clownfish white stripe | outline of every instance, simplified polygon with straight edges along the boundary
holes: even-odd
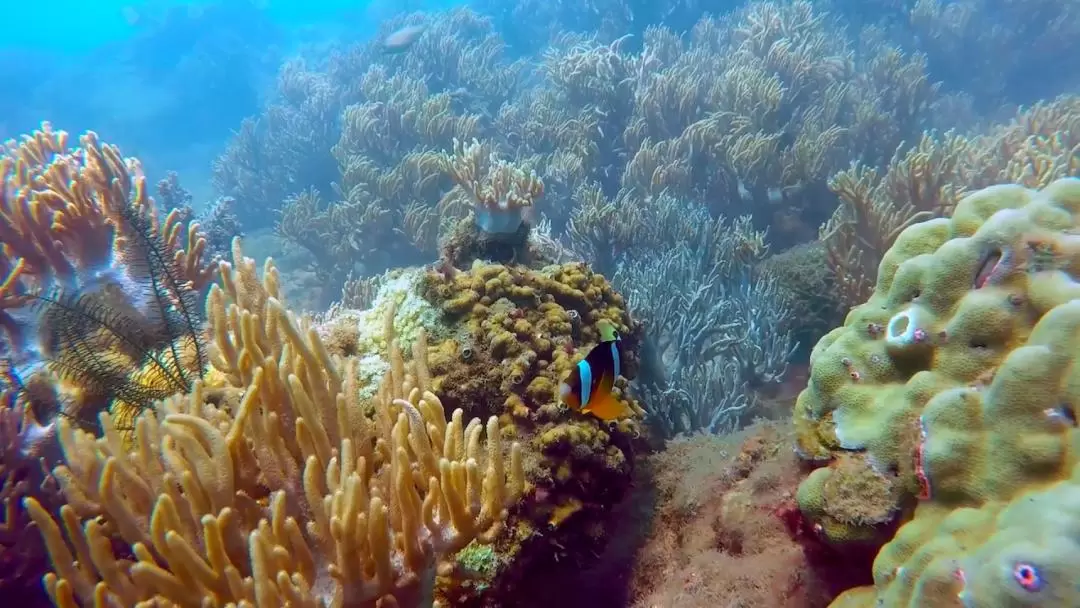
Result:
[[[579,372],[581,384],[581,389],[580,406],[583,408],[588,404],[591,394],[592,375],[591,368],[587,361],[583,360],[577,364]]]

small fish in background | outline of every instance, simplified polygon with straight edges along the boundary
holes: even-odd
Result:
[[[606,421],[632,416],[633,412],[627,405],[616,399],[612,393],[615,380],[621,373],[621,354],[619,348],[621,339],[615,326],[610,321],[602,320],[598,324],[601,340],[588,354],[584,360],[580,361],[560,387],[560,401],[571,410],[589,414]]]
[[[406,51],[416,42],[426,29],[427,26],[423,24],[415,24],[405,26],[391,33],[384,38],[382,44],[384,52],[390,54],[402,53]]]

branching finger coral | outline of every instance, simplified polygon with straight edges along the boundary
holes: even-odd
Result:
[[[188,395],[164,401],[137,419],[133,453],[114,432],[97,439],[61,421],[60,434],[67,464],[56,469],[68,502],[54,519],[31,497],[25,504],[47,543],[56,573],[46,576],[45,587],[58,606],[98,603],[132,606],[148,602],[178,605],[325,606],[430,606],[435,577],[443,561],[472,542],[491,542],[508,510],[525,491],[521,450],[515,443],[504,450],[498,419],[464,421],[460,409],[447,420],[438,397],[431,392],[423,356],[407,365],[396,346],[391,346],[391,366],[368,415],[359,401],[354,361],[331,358],[317,335],[276,300],[273,265],[265,282],[258,281],[252,261],[241,258],[222,266],[222,280],[211,299],[219,356],[214,361],[236,359],[227,369],[248,369],[249,378],[228,377],[226,388],[244,392],[232,409],[211,405],[201,383]],[[110,537],[129,545],[134,562],[110,550]],[[252,332],[252,327],[273,328],[273,332]],[[258,343],[273,335],[275,346]]]
[[[956,186],[969,143],[962,137],[948,132],[940,142],[930,135],[923,136],[918,147],[901,156],[895,157],[883,179],[875,171],[856,165],[832,178],[830,186],[840,199],[840,206],[827,224],[821,228],[820,240],[826,244],[829,265],[842,298],[849,306],[865,299],[871,293],[881,259],[903,229],[912,224],[929,218],[949,214],[963,192]]]
[[[747,271],[764,256],[763,234],[753,231],[746,216],[729,223],[720,220],[701,230],[693,246],[681,243],[667,252],[660,252],[625,262],[613,279],[626,293],[632,310],[645,324],[653,357],[644,357],[640,387],[647,398],[653,423],[667,436],[694,431],[723,432],[736,428],[741,412],[751,413],[757,399],[754,391],[781,380],[797,344],[793,341],[789,298],[771,275]],[[670,370],[665,375],[656,375],[658,369]]]

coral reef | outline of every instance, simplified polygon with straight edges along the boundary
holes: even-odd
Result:
[[[58,505],[58,492],[48,470],[62,457],[55,438],[59,418],[97,432],[98,413],[111,409],[117,431],[131,431],[131,419],[155,400],[191,388],[205,361],[199,336],[201,315],[197,299],[216,271],[197,223],[186,221],[176,209],[160,218],[138,161],[124,158],[116,147],[101,143],[92,131],[83,135],[76,146],[69,145],[69,135],[45,123],[40,130],[4,145],[0,167],[0,309],[0,490],[6,533],[0,541],[0,563],[22,562],[11,579],[6,568],[0,580],[4,594],[35,584],[42,567],[38,535],[25,534],[28,519],[20,504],[23,497],[35,497],[50,509]]]
[[[254,228],[280,209],[279,235],[312,253],[326,304],[348,277],[373,277],[392,267],[428,263],[447,239],[466,251],[464,267],[475,249],[494,262],[522,262],[518,212],[487,216],[488,197],[488,186],[517,187],[521,199],[535,199],[542,182],[544,199],[525,221],[536,226],[545,220],[553,235],[607,276],[614,276],[627,253],[649,245],[661,251],[689,241],[700,211],[714,222],[747,214],[758,231],[770,225],[770,241],[784,249],[811,237],[833,210],[825,183],[854,157],[878,166],[905,141],[916,141],[938,89],[926,76],[924,56],[905,54],[869,32],[858,43],[844,31],[842,20],[810,2],[753,2],[730,15],[700,18],[684,34],[663,18],[664,26],[645,27],[639,8],[614,0],[611,8],[641,29],[639,38],[552,31],[538,66],[509,58],[504,46],[517,43],[491,18],[465,8],[396,17],[383,25],[381,35],[409,25],[424,28],[407,53],[384,54],[377,40],[334,51],[325,61],[291,62],[282,68],[274,102],[259,116],[244,124],[214,172],[219,193],[235,197],[242,223]],[[510,248],[500,239],[477,241],[475,233],[454,229],[471,206],[476,219],[518,245]],[[687,6],[675,11],[686,19],[696,8]]]
[[[788,294],[787,300],[793,309],[791,316],[799,321],[795,326],[795,336],[801,349],[809,350],[827,331],[842,323],[847,310],[846,302],[836,288],[835,274],[830,266],[827,248],[822,241],[812,241],[791,248],[762,260],[756,269],[763,274],[775,277],[780,289]]]
[[[1077,226],[1080,221],[1080,180],[1067,178],[1052,182],[1039,192],[1019,185],[997,185],[970,193],[957,204],[951,218],[926,221],[903,230],[883,258],[873,297],[850,312],[844,326],[827,334],[812,351],[810,384],[798,399],[794,413],[799,454],[821,465],[799,486],[798,505],[824,538],[836,544],[873,539],[887,541],[873,564],[874,587],[850,591],[836,601],[836,606],[937,605],[960,598],[964,605],[1032,605],[1052,598],[1056,605],[1074,605],[1078,599],[1072,573],[1078,549],[1065,531],[1077,525],[1073,506],[1077,464],[1076,357],[1080,323]]]
[[[1080,97],[1065,96],[1050,102],[1037,104],[1017,114],[1012,121],[969,136],[954,133],[924,133],[917,146],[903,153],[897,153],[882,174],[864,165],[857,164],[831,177],[830,186],[840,199],[840,205],[821,230],[820,238],[826,246],[829,266],[841,301],[850,307],[865,301],[871,295],[882,258],[905,226],[930,217],[949,215],[967,191],[1001,183],[1018,183],[1030,187],[1042,187],[1061,177],[1080,175]]]
[[[913,3],[891,6],[901,9],[901,18],[907,26],[901,35],[905,46],[913,46],[926,53],[934,75],[948,81],[951,88],[964,91],[980,104],[979,110],[993,109],[1006,98],[1014,103],[1028,104],[1060,92],[1038,75],[1069,69],[1060,58],[1052,57],[1053,50],[1080,36],[1080,13],[1075,5],[1047,0],[1024,2],[1013,0],[921,0]]]
[[[637,417],[606,423],[591,416],[571,412],[558,404],[558,384],[598,340],[597,321],[610,320],[622,333],[623,377],[616,386],[638,417],[642,410],[625,394],[626,380],[635,377],[642,329],[627,316],[625,301],[603,277],[579,262],[533,269],[519,265],[485,264],[478,261],[465,270],[442,266],[393,272],[381,279],[370,309],[364,311],[334,310],[316,328],[332,353],[380,352],[387,347],[370,328],[373,319],[384,319],[403,343],[428,352],[431,389],[448,408],[462,408],[466,417],[497,417],[522,442],[526,475],[531,490],[507,522],[508,533],[494,543],[495,555],[473,554],[469,559],[496,566],[488,576],[456,590],[455,605],[504,605],[548,584],[553,576],[572,574],[606,545],[612,509],[630,488],[635,454],[644,448],[642,427]],[[379,362],[362,356],[358,372],[361,377],[380,374]]]
[[[137,418],[132,450],[112,429],[107,412],[102,414],[105,435],[97,439],[62,420],[57,424],[66,462],[54,469],[67,503],[54,518],[32,497],[25,504],[46,541],[55,571],[45,577],[45,588],[58,607],[97,603],[131,606],[143,602],[210,605],[297,606],[431,606],[440,576],[453,574],[453,556],[471,543],[491,542],[525,489],[521,445],[504,446],[499,418],[466,420],[459,409],[447,420],[440,398],[433,394],[423,349],[407,364],[391,333],[387,337],[391,363],[374,400],[360,404],[354,359],[332,358],[315,332],[281,305],[278,274],[269,260],[260,279],[253,260],[244,258],[236,241],[232,265],[223,262],[207,303],[213,371],[188,394],[167,399]]]
[[[778,387],[797,344],[793,342],[793,319],[787,290],[770,271],[759,264],[768,252],[764,233],[753,230],[747,216],[730,221],[709,221],[703,212],[692,244],[679,243],[666,251],[638,253],[620,268],[612,280],[625,291],[633,313],[645,326],[642,373],[635,389],[649,405],[649,424],[658,436],[668,437],[697,431],[726,432],[737,429],[743,416],[757,415],[759,391]]]

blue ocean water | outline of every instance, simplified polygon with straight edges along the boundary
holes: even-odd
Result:
[[[147,20],[168,11],[183,8],[195,12],[224,3],[204,0],[105,0],[94,2],[75,0],[56,0],[49,2],[14,2],[4,8],[4,19],[11,24],[48,23],[48,36],[43,35],[41,28],[27,27],[7,27],[0,45],[0,52],[29,51],[70,56],[90,52],[107,43],[122,41],[138,35]],[[322,0],[318,2],[297,2],[289,0],[267,0],[249,3],[242,0],[233,0],[227,4],[238,6],[250,4],[262,10],[270,20],[288,29],[331,23],[344,17],[372,17],[400,10],[401,2],[373,2],[350,0]],[[431,7],[440,4],[415,2],[416,7]],[[363,29],[366,23],[356,23]]]
[[[306,48],[361,41],[370,37],[384,20],[403,11],[439,9],[452,3],[442,1],[406,0],[321,0],[313,3],[282,0],[104,0],[96,2],[57,0],[48,2],[10,2],[2,12],[7,26],[0,41],[0,140],[27,133],[46,120],[72,133],[93,130],[131,155],[139,156],[153,175],[176,169],[191,176],[188,181],[198,196],[210,196],[200,186],[213,158],[244,117],[257,113],[282,61]]]

